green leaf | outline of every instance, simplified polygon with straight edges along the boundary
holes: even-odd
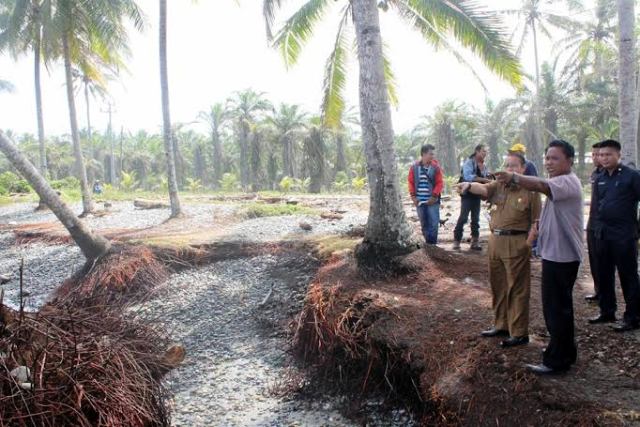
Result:
[[[346,81],[348,48],[347,34],[348,26],[351,14],[351,6],[348,5],[343,12],[338,29],[333,49],[326,63],[323,90],[323,99],[321,107],[323,124],[329,128],[336,129],[340,127],[345,108],[345,98],[344,94]]]

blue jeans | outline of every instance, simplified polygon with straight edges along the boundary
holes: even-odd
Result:
[[[472,195],[464,195],[461,199],[461,210],[454,232],[454,240],[461,241],[463,236],[463,227],[467,223],[470,213],[471,215],[471,236],[475,238],[479,237],[479,221],[481,205],[481,200],[479,197]]]
[[[439,202],[429,206],[423,204],[417,207],[417,214],[420,221],[422,232],[426,242],[429,244],[437,244],[438,235],[440,203]]]

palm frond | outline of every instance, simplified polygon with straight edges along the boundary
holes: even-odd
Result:
[[[281,51],[287,67],[294,65],[297,61],[302,49],[312,35],[316,24],[320,21],[327,9],[330,0],[309,0],[286,21],[282,29],[279,30],[275,38],[274,43]]]
[[[326,63],[323,87],[323,98],[321,108],[323,124],[328,127],[334,129],[340,128],[345,108],[345,99],[344,95],[347,69],[348,46],[347,39],[347,29],[351,12],[351,5],[348,5],[343,12],[339,25],[333,49]]]
[[[267,38],[270,42],[273,38],[273,31],[272,31],[275,19],[275,15],[276,9],[280,8],[284,0],[263,0],[263,16],[265,23]]]
[[[452,35],[462,46],[471,50],[484,62],[487,67],[499,76],[515,86],[521,85],[522,75],[522,69],[518,58],[512,53],[500,20],[497,14],[489,12],[479,7],[475,1],[471,0],[395,0],[395,4],[399,9],[402,15],[413,22],[415,27],[430,41],[434,42],[434,35],[437,43],[441,44],[443,39],[442,34],[447,33]]]
[[[13,84],[5,80],[0,80],[0,92],[13,92],[15,88]]]
[[[397,85],[395,75],[392,68],[391,63],[386,53],[387,49],[383,44],[383,60],[385,81],[387,86],[387,90],[390,104],[394,107],[397,107],[399,103],[397,92]]]

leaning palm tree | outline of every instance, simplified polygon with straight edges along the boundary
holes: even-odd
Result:
[[[283,170],[284,176],[296,177],[295,169],[294,152],[295,143],[294,141],[295,133],[305,128],[306,122],[307,114],[300,110],[300,105],[291,105],[282,103],[272,116],[267,117],[267,123],[271,125],[275,131],[275,135],[282,150]]]
[[[250,161],[249,152],[249,140],[251,129],[265,113],[273,110],[271,103],[263,97],[266,95],[262,92],[257,92],[251,89],[247,89],[236,93],[228,101],[228,108],[230,116],[235,122],[235,132],[236,130],[240,151],[240,165],[239,165],[242,189],[247,191],[250,181],[250,176],[249,165]]]
[[[162,101],[163,129],[163,136],[167,166],[168,189],[170,198],[171,212],[171,218],[179,217],[182,213],[178,190],[176,171],[175,142],[173,137],[170,114],[169,92],[168,79],[167,54],[167,4],[166,0],[159,0],[159,44],[160,74]]]
[[[637,67],[635,47],[635,0],[618,0],[619,46],[619,66],[618,71],[619,85],[618,108],[620,119],[620,132],[619,139],[623,142],[622,152],[623,162],[635,168],[637,161],[637,147],[636,143],[638,122],[636,97],[637,93],[636,83]]]
[[[92,262],[108,252],[110,245],[109,241],[99,235],[93,234],[75,215],[68,206],[64,204],[56,192],[22,153],[0,131],[0,149],[11,163],[24,177],[48,206],[65,227],[80,249],[88,262]]]
[[[453,47],[449,40],[451,35],[463,46],[472,50],[494,71],[512,83],[519,86],[521,72],[518,60],[511,52],[496,17],[479,8],[475,2],[464,0],[451,1],[437,0],[353,0],[344,2],[333,49],[326,67],[323,113],[327,122],[338,117],[344,107],[343,96],[346,73],[346,60],[349,50],[349,28],[354,23],[359,73],[360,115],[370,191],[370,211],[365,237],[357,252],[358,265],[365,271],[385,270],[389,265],[387,261],[414,248],[411,230],[407,223],[402,204],[393,141],[390,105],[394,93],[389,91],[391,76],[389,64],[384,57],[379,21],[379,9],[393,9],[407,24],[421,33],[427,41],[437,46]],[[295,63],[318,23],[327,13],[332,2],[328,0],[309,0],[288,19],[274,37],[274,43],[282,52],[288,65]],[[282,5],[282,0],[264,0],[264,13],[268,29],[274,21],[275,10]]]
[[[201,111],[198,115],[198,120],[208,125],[210,129],[212,148],[213,178],[213,187],[216,188],[219,186],[219,182],[222,178],[223,153],[222,146],[222,137],[221,133],[223,127],[226,123],[230,113],[222,103],[216,103],[207,111]]]

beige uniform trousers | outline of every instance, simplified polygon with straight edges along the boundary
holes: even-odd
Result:
[[[493,307],[495,315],[495,328],[508,331],[512,337],[528,336],[530,288],[530,262],[531,250],[526,241],[527,234],[512,236],[501,236],[491,235],[489,239],[488,255],[489,259],[489,277],[492,293]]]

